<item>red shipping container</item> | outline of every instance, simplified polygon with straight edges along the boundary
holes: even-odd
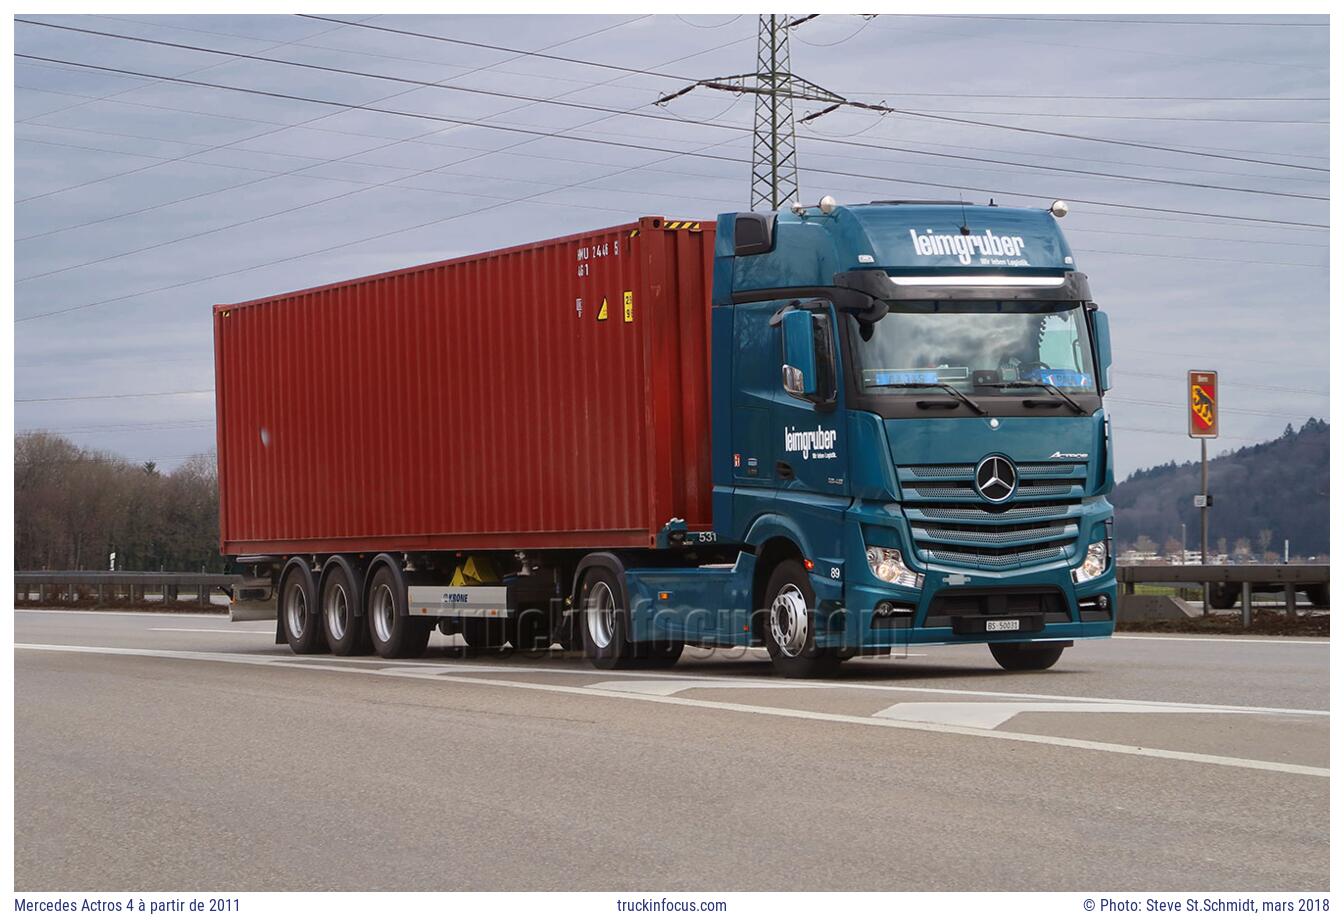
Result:
[[[648,547],[671,517],[684,518],[691,529],[709,529],[711,517],[709,310],[714,225],[649,217],[632,224],[407,269],[214,309],[221,545],[224,555],[389,551]]]

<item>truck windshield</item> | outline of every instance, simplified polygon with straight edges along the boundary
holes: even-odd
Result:
[[[865,340],[863,327],[855,337],[856,354],[865,391],[930,388],[988,392],[1024,389],[1024,383],[1071,393],[1095,393],[1097,389],[1088,326],[1083,305],[1057,302],[937,301],[891,304],[890,313],[873,325]]]

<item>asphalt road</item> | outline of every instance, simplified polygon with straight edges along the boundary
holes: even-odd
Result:
[[[688,890],[1327,890],[1328,874],[1328,641],[1127,636],[1077,644],[1050,673],[1012,674],[999,670],[983,647],[923,648],[908,658],[852,661],[838,681],[776,681],[762,655],[690,651],[671,672],[598,672],[581,660],[469,657],[437,635],[428,657],[410,662],[294,656],[272,643],[273,625],[199,615],[20,612],[15,627],[15,884],[18,890]]]

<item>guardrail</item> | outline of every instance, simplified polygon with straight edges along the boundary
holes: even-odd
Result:
[[[1291,616],[1297,613],[1296,591],[1302,587],[1330,584],[1329,564],[1289,565],[1255,564],[1239,565],[1164,565],[1117,566],[1117,579],[1124,594],[1133,595],[1135,585],[1140,583],[1161,584],[1196,583],[1205,585],[1206,598],[1210,584],[1241,584],[1242,625],[1249,627],[1251,623],[1252,604],[1251,595],[1256,590],[1284,590],[1286,611]]]
[[[159,588],[163,604],[176,603],[183,587],[194,590],[197,603],[202,606],[210,605],[212,591],[219,589],[231,595],[235,586],[244,581],[243,576],[213,573],[189,572],[67,571],[30,571],[14,573],[16,603],[32,602],[34,592],[39,603],[68,601],[74,603],[96,597],[99,604],[122,600],[132,603],[145,603],[146,588]]]

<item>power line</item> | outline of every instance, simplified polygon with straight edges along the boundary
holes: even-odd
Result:
[[[845,95],[896,97],[972,98],[976,99],[1049,100],[1120,101],[1186,101],[1237,102],[1330,102],[1329,96],[1296,97],[1286,96],[1190,96],[1103,94],[1098,95],[1064,94],[976,93],[972,92],[956,93],[864,90],[850,92]]]
[[[912,14],[899,13],[886,15],[913,18],[925,18],[1041,22],[1049,21],[1117,25],[1139,24],[1197,26],[1240,26],[1260,28],[1265,27],[1298,27],[1319,28],[1328,27],[1328,23],[1304,22],[1215,21],[1211,20],[1179,20],[1163,18],[1155,19],[1109,19],[1085,17],[988,15],[956,14]]]
[[[689,122],[718,129],[744,131],[746,127],[721,124],[702,120],[669,118],[645,112],[623,111],[605,107],[453,85],[445,83],[416,80],[389,75],[286,60],[100,31],[60,25],[19,18],[16,22],[128,41],[138,42],[224,56],[401,83],[420,87],[444,89],[615,114],[622,114],[661,121]],[[813,139],[826,143],[886,150],[891,149],[920,155],[1014,166],[1025,169],[1064,172],[1123,181],[1164,184],[1276,197],[1293,197],[1314,200],[1329,200],[1323,196],[1313,196],[1299,193],[1201,183],[1183,180],[1136,176],[1099,171],[1045,166],[942,153],[888,145],[877,145],[822,136]],[[930,118],[1075,139],[1121,144],[1197,156],[1204,156],[1312,171],[1329,172],[1324,168],[1211,153],[1195,153],[1158,145],[1093,138],[1086,136],[955,118],[924,111],[883,109],[906,116]],[[111,177],[103,177],[20,199],[17,204],[87,186]],[[112,68],[94,68],[126,73],[136,73]],[[77,66],[94,67],[76,62],[59,62]],[[54,60],[25,55],[17,55],[40,60]],[[277,132],[271,131],[256,136],[265,136]],[[613,67],[628,72],[634,69]],[[179,78],[162,77],[159,79],[174,80]]]
[[[888,91],[853,91],[841,95],[870,95],[904,97],[1007,98],[1017,100],[1041,99],[1183,101],[1329,102],[1329,97],[1239,96],[1186,96],[1118,95],[951,93],[924,93],[892,90]],[[562,62],[618,70],[633,74],[688,80],[687,76],[556,55],[544,55],[510,47],[376,25],[369,22],[356,22],[311,14],[294,14],[300,17],[348,26],[500,51],[541,57]],[[311,44],[307,39],[317,36],[309,36],[304,39],[284,43],[346,53],[422,63],[442,63],[416,58],[399,57],[361,49],[351,49]],[[146,23],[117,16],[101,16],[100,18],[152,26],[158,28],[245,39],[250,37],[233,33],[184,27],[155,22]],[[712,26],[697,26],[678,14],[678,20],[697,28],[720,28],[742,18],[738,13],[727,22]]]
[[[466,213],[457,213],[449,216],[432,220],[410,227],[403,227],[342,243],[225,272],[203,278],[193,279],[90,303],[36,314],[16,319],[16,323],[83,310],[142,296],[193,285],[197,283],[237,274],[345,248],[355,245],[471,216]],[[558,188],[546,190],[505,201],[504,205],[520,203],[557,191],[563,191],[590,183],[599,179],[609,178],[640,169],[649,164],[620,168],[612,173],[586,180],[580,180]],[[712,156],[704,153],[705,148],[701,151],[684,154],[674,152],[654,161],[655,164],[668,161],[682,155]],[[607,119],[601,118],[584,123],[581,128]],[[534,135],[538,132],[523,132]],[[521,141],[517,146],[528,141]]]
[[[568,129],[546,131],[453,118],[446,116],[402,111],[355,103],[345,103],[276,91],[261,90],[175,77],[159,76],[138,71],[17,53],[16,57],[109,72],[156,78],[164,81],[363,111],[456,124],[477,126],[499,131],[570,140],[612,147],[664,152],[666,148],[656,148],[608,138],[586,138],[567,134]],[[1325,229],[1328,225],[1305,222],[1108,202],[1070,196],[1074,202],[1125,209],[1220,218],[1254,222]],[[954,184],[912,180],[817,168],[811,168],[815,172],[881,181],[898,181],[920,186],[1036,198],[1053,198],[1057,195],[987,188],[958,183]],[[732,162],[733,158],[697,153],[684,152],[680,155]],[[616,114],[644,114],[582,106]],[[731,130],[746,131],[741,126],[707,125]],[[687,119],[659,119],[685,123],[697,123]]]
[[[258,216],[235,224],[218,227],[139,248],[35,274],[17,278],[16,283],[26,282],[154,249],[276,216],[272,214]],[[1068,234],[1087,233],[1147,237],[1151,236],[1189,241],[1210,241],[1278,245],[1300,245],[1323,248],[1327,244],[1318,244],[1203,236],[1184,234],[1156,234],[1073,227]],[[1212,261],[1305,267],[1316,267],[1306,263],[1286,262],[1270,260],[1225,259],[1190,257],[1169,253],[1136,253],[1087,248],[1079,248],[1079,252],[1141,256],[1182,260]],[[358,185],[366,189],[384,187],[441,194],[459,198],[463,194],[456,190],[404,184],[404,177],[384,183],[372,183],[348,178],[313,175],[307,178]],[[606,190],[614,193],[673,198],[678,201],[702,201],[718,205],[723,197],[691,196],[676,192],[652,193],[645,189],[630,189],[606,186]],[[628,208],[606,207],[583,202],[538,202],[545,206],[625,214],[629,212]],[[442,173],[437,170],[429,171],[452,178],[520,181],[532,184],[545,184],[532,180],[521,180],[516,177],[474,173]],[[139,156],[150,156],[108,149],[19,138],[21,142],[33,142],[93,151]],[[653,169],[652,171],[726,182],[734,180],[726,176],[717,176]],[[468,196],[491,200],[512,201],[505,196],[487,194],[479,191],[471,191]],[[262,170],[246,167],[222,166],[264,172],[272,176],[289,175],[293,172]],[[331,199],[322,199],[277,213],[286,213],[323,203]],[[553,157],[539,157],[553,161],[582,162]],[[414,173],[412,169],[401,167],[385,167]],[[526,154],[510,154],[516,156],[533,157]],[[372,165],[353,161],[349,161],[361,165]],[[837,191],[847,191],[841,186]],[[288,157],[301,155],[284,154]],[[201,165],[224,165],[205,163]]]
[[[427,88],[458,88],[446,86],[443,82],[415,81],[393,77],[327,67],[320,65],[288,61],[256,55],[245,54],[237,52],[227,52],[203,47],[123,35],[95,30],[60,25],[15,17],[15,21],[37,26],[98,36],[180,49],[214,54],[225,57],[283,64],[298,67],[380,79]],[[84,187],[114,177],[101,177],[43,193],[16,200],[17,204]],[[490,95],[514,98],[523,98],[484,90],[462,90]],[[277,129],[258,134],[241,140],[250,140],[278,133],[285,129]],[[375,101],[380,102],[409,93],[412,90],[406,90],[381,97]],[[597,32],[607,31],[634,20],[627,20],[621,23],[606,27]],[[159,79],[168,79],[152,74],[134,74]],[[467,73],[490,69],[487,67],[482,67]],[[92,66],[90,65],[80,65],[76,62],[59,62],[63,63],[73,63],[77,66]],[[325,115],[311,120],[316,121],[330,116]],[[528,101],[537,102],[543,101],[538,99],[532,99]],[[574,105],[576,104],[556,103],[562,105]],[[459,74],[455,77],[465,76],[467,74]],[[43,61],[50,59],[36,58]],[[176,81],[181,78],[171,78]],[[141,170],[131,170],[136,173]],[[589,33],[586,37],[596,33]]]
[[[1213,152],[1196,152],[1192,150],[1147,143],[1127,141],[1116,139],[1060,134],[1060,136],[1087,141],[1137,147],[1194,156],[1204,156],[1242,161],[1282,167],[1326,171],[1325,169],[1237,157]],[[352,27],[383,31],[394,31],[400,34],[453,43],[464,43],[460,40],[402,29],[393,29],[368,23],[355,23],[328,17],[300,14],[305,17],[330,22],[341,22]],[[565,62],[601,67],[609,67],[642,74],[686,81],[687,77],[637,68],[624,68],[576,58],[559,58]],[[1050,132],[1016,126],[987,123],[974,123],[986,126],[1031,133],[1054,134]],[[503,46],[487,46],[497,50],[504,50]],[[936,118],[940,116],[930,114],[922,117]],[[918,113],[904,112],[913,115]],[[901,113],[900,109],[893,112]]]
[[[164,397],[195,395],[213,395],[214,389],[164,391],[156,392],[111,394],[88,394],[35,398],[15,398],[14,403],[38,403],[72,401],[124,399]]]
[[[1267,390],[1317,396],[1325,398],[1330,397],[1328,391],[1316,390],[1242,381],[1231,379],[1221,378],[1220,383],[1225,386],[1261,390]],[[1176,374],[1160,374],[1148,372],[1129,371],[1117,372],[1118,378],[1125,378],[1130,376],[1173,381],[1185,382],[1185,376]]]
[[[962,114],[989,115],[999,117],[1026,117],[1072,119],[1094,119],[1117,120],[1225,123],[1240,123],[1329,126],[1329,120],[1241,118],[1194,116],[1172,116],[1128,115],[1108,113],[1017,112],[965,110],[951,110],[917,110],[917,114]]]

